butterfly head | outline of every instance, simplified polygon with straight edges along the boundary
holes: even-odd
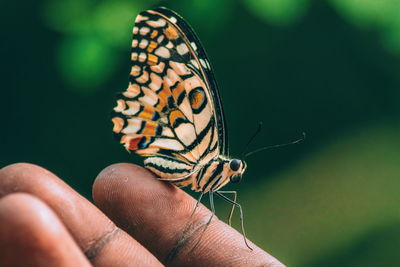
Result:
[[[241,181],[242,177],[243,174],[247,166],[246,164],[243,160],[237,159],[232,159],[229,161],[230,175],[231,173],[229,180],[233,183],[237,183]]]

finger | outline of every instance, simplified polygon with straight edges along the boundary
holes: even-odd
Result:
[[[50,208],[38,199],[27,194],[19,193],[8,195],[0,200],[0,266],[51,266],[92,266],[69,234],[61,222]]]
[[[47,204],[58,216],[82,250],[94,265],[99,266],[110,266],[135,264],[143,266],[159,266],[160,262],[140,244],[126,233],[118,228],[99,210],[92,204],[73,190],[61,180],[49,171],[34,165],[30,164],[19,163],[8,166],[0,170],[0,197],[10,193],[19,192],[25,192],[37,197]]]
[[[93,196],[95,203],[120,227],[128,232],[146,247],[164,263],[170,265],[183,266],[187,265],[196,266],[284,266],[274,258],[252,243],[253,251],[249,250],[245,245],[241,234],[215,217],[209,226],[195,249],[192,248],[202,233],[205,225],[211,216],[211,212],[201,205],[190,223],[190,216],[197,201],[178,188],[166,182],[158,181],[155,176],[145,169],[131,164],[114,164],[101,172],[94,183]]]

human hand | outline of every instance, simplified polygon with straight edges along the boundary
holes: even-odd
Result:
[[[197,246],[193,249],[212,212],[201,204],[194,216],[190,217],[196,203],[195,199],[171,184],[157,180],[152,173],[141,167],[130,164],[115,164],[108,167],[99,174],[93,186],[93,198],[96,206],[81,196],[52,173],[40,167],[30,164],[20,163],[7,166],[0,170],[0,266],[160,266],[164,264],[170,266],[283,266],[280,262],[250,242],[253,251],[249,250],[244,244],[242,235],[215,217],[204,233]]]

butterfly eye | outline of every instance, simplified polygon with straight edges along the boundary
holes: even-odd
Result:
[[[230,168],[232,171],[236,171],[239,170],[241,164],[241,160],[236,159],[232,159],[230,162]]]
[[[239,183],[241,181],[242,177],[242,176],[240,173],[239,175],[231,176],[230,179],[231,183]]]

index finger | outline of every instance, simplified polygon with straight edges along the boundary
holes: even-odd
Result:
[[[210,211],[202,205],[191,219],[191,214],[196,204],[196,200],[178,188],[166,182],[158,181],[154,175],[142,167],[130,164],[115,164],[102,171],[96,179],[93,190],[93,197],[96,204],[101,209],[121,228],[125,230],[152,252],[163,264],[182,266],[190,265],[195,266],[283,266],[280,262],[252,243],[253,251],[249,250],[244,244],[242,235],[228,225],[214,217],[198,244],[193,250],[193,247],[198,241],[211,215]]]

